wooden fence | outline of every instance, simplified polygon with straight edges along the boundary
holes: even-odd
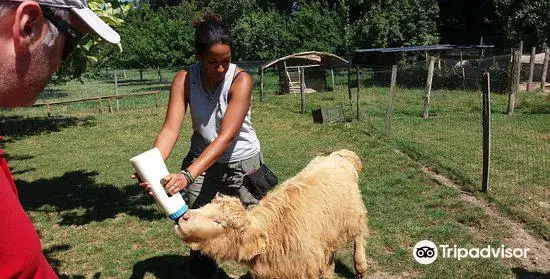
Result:
[[[62,101],[52,102],[47,102],[37,103],[33,105],[33,107],[46,106],[48,118],[51,116],[51,106],[57,105],[74,103],[83,102],[98,101],[98,106],[99,112],[102,113],[107,110],[103,103],[104,101],[108,102],[108,112],[118,111],[119,107],[117,106],[113,109],[113,100],[117,101],[116,100],[129,97],[133,97],[149,95],[156,95],[155,102],[155,106],[156,108],[160,107],[160,91],[151,91],[147,92],[132,94],[124,94],[94,97],[78,99]]]

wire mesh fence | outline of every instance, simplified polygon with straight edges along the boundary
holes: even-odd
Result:
[[[390,98],[392,70],[374,70],[359,67],[361,84],[360,121],[368,124],[369,129],[386,136],[403,152],[427,166],[452,178],[466,190],[476,192],[482,188],[483,153],[482,113],[483,109],[483,84],[488,82],[484,73],[489,73],[491,100],[491,138],[489,180],[491,200],[517,218],[528,224],[544,238],[550,237],[549,213],[550,151],[550,95],[534,85],[531,91],[525,91],[531,70],[523,62],[521,68],[515,69],[511,55],[478,58],[474,61],[436,60],[433,66],[433,78],[429,87],[429,62],[416,63],[405,66],[397,67],[396,81],[393,90],[394,95]],[[509,113],[510,92],[514,90],[514,86],[518,87],[513,113]],[[519,84],[514,84],[514,74],[516,70],[520,70]],[[532,80],[541,82],[542,76],[533,75]]]

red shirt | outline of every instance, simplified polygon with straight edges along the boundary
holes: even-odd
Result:
[[[43,255],[40,240],[36,231],[30,220],[24,211],[19,201],[16,187],[4,156],[3,150],[0,147],[0,279],[10,278],[39,279],[46,278],[57,278],[57,276]]]

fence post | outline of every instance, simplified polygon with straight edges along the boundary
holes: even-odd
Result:
[[[489,177],[490,155],[491,140],[490,129],[491,112],[490,105],[490,72],[485,72],[484,76],[486,80],[483,84],[483,107],[482,111],[483,117],[483,159],[482,182],[482,192],[487,193],[489,186]]]
[[[464,63],[463,60],[463,53],[464,52],[460,51],[460,63],[459,61],[460,65],[462,74],[462,87],[464,90],[465,86],[465,71],[463,63]]]
[[[160,67],[157,67],[157,71],[159,79],[159,82],[162,83],[163,82],[161,72]]]
[[[485,54],[485,51],[483,47],[484,46],[483,37],[484,36],[481,36],[480,41],[481,50],[480,54],[480,58],[483,58]]]
[[[530,58],[529,67],[529,77],[527,87],[527,92],[528,92],[532,91],[533,87],[533,80],[535,61],[536,51],[536,47],[532,47],[532,50]]]
[[[331,76],[332,82],[332,91],[336,90],[335,89],[335,83],[334,70],[332,69],[330,69]]]
[[[510,117],[512,115],[515,107],[515,101],[516,93],[518,92],[519,88],[519,82],[520,78],[519,77],[521,70],[521,52],[518,50],[516,50],[514,56],[514,72],[512,78],[512,84],[509,96],[507,113]]]
[[[351,92],[351,65],[352,64],[348,63],[348,69],[347,74],[348,82],[347,86],[348,84],[348,98],[351,106],[351,101],[352,97]]]
[[[263,66],[260,66],[260,102],[263,102],[264,84],[264,70]]]
[[[550,57],[550,49],[547,47],[545,50],[545,54],[543,64],[542,76],[541,81],[541,88],[543,92],[544,92],[546,84],[546,79],[548,71],[548,66]]]
[[[389,137],[391,133],[391,123],[392,107],[392,103],[393,95],[395,94],[395,90],[397,74],[397,69],[398,69],[397,65],[393,65],[392,68],[391,81],[387,107],[386,118],[386,132]]]
[[[160,102],[159,95],[160,91],[157,91],[155,94],[156,99],[155,103],[155,107],[158,108],[159,108],[160,104]]]
[[[431,93],[433,77],[435,58],[435,57],[430,55],[428,72],[425,92],[424,101],[423,118],[428,118]]]
[[[127,74],[125,69],[123,69],[123,75],[126,80],[127,78]]]
[[[109,105],[109,112],[113,112],[113,109],[111,97],[108,97]]]
[[[99,108],[99,113],[103,113],[103,107],[102,98],[100,97],[98,98]]]
[[[359,65],[356,66],[357,81],[357,85],[356,104],[356,112],[357,110],[356,116],[356,120],[359,121],[360,119],[360,107],[359,103],[360,97],[361,79],[361,77]]]
[[[51,117],[51,111],[50,104],[46,104],[47,110],[47,116],[48,118]]]
[[[299,67],[298,69],[300,77],[300,86],[301,104],[301,113],[304,114],[305,112],[305,91],[304,70],[302,67]]]
[[[115,89],[115,95],[118,95],[118,86],[117,75],[117,71],[115,68],[114,73]],[[116,110],[119,111],[119,101],[117,97],[116,100]]]

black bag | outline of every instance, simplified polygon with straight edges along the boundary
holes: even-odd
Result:
[[[243,186],[251,193],[253,197],[259,200],[265,196],[267,192],[276,186],[278,182],[278,179],[274,173],[263,163],[258,169],[253,170],[246,174],[243,178]]]

